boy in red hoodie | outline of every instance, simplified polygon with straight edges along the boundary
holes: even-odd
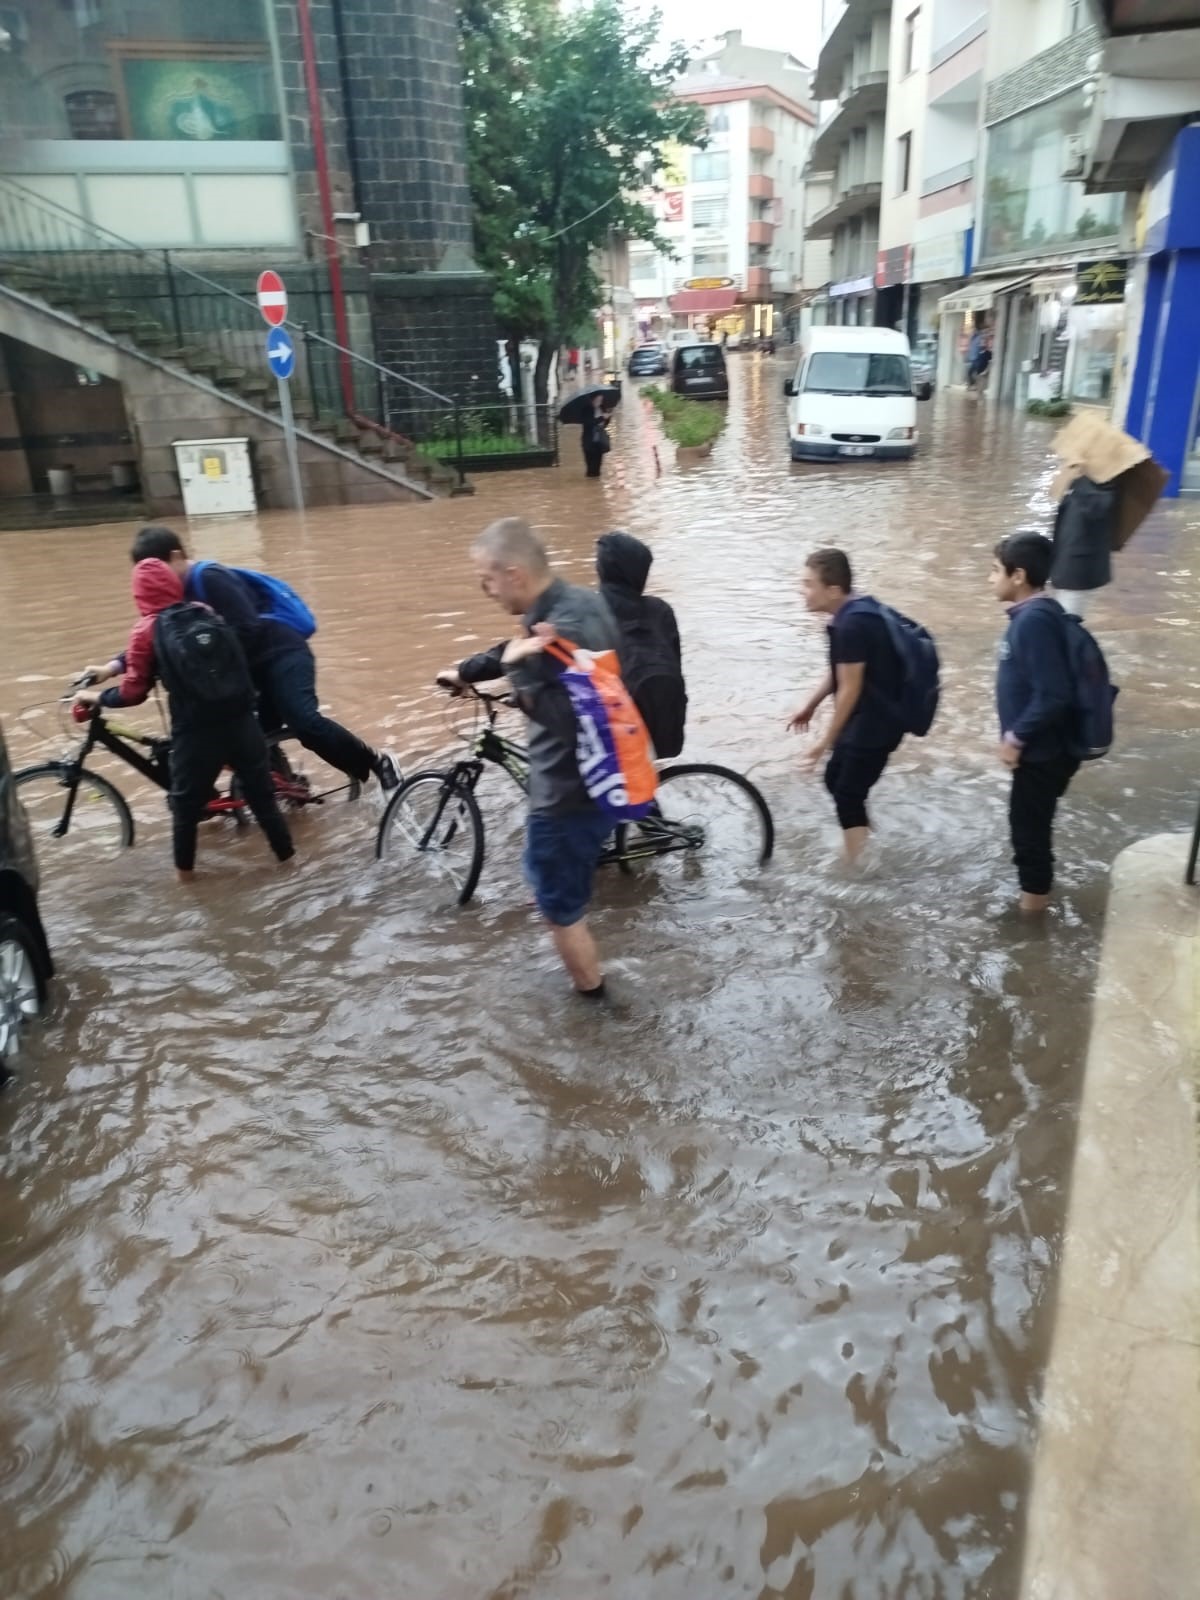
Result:
[[[134,566],[132,582],[133,597],[141,616],[130,635],[124,672],[117,686],[100,691],[80,690],[76,701],[89,706],[126,707],[143,703],[159,678],[167,689],[171,724],[170,764],[174,862],[181,882],[192,882],[198,827],[221,769],[231,767],[279,862],[295,855],[290,833],[276,801],[265,739],[256,716],[254,691],[243,653],[234,632],[206,607],[185,603],[182,581],[173,568],[161,560],[147,559]]]

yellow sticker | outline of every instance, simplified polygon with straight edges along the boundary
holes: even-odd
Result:
[[[202,459],[204,475],[211,480],[224,476],[222,459],[218,456],[207,456]]]

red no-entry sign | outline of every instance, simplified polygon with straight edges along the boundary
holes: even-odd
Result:
[[[270,326],[279,326],[284,322],[287,314],[288,300],[286,289],[280,275],[271,269],[261,273],[257,281],[257,302],[262,316]]]

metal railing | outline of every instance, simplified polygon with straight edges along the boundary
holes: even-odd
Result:
[[[177,261],[170,249],[150,249],[126,240],[8,178],[0,175],[0,276],[16,289],[22,289],[87,321],[94,321],[152,355],[238,393],[272,415],[276,414],[276,387],[264,359],[267,328],[252,297]],[[300,422],[321,427],[339,423],[419,447],[427,440],[456,442],[449,459],[462,484],[463,408],[456,400],[325,337],[307,323],[290,316],[284,324],[294,336],[297,357],[292,386],[293,403]]]

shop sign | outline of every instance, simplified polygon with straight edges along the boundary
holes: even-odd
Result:
[[[864,276],[831,284],[828,291],[829,297],[864,294],[870,292],[876,286],[873,274]]]
[[[913,248],[913,260],[912,281],[919,283],[959,279],[966,275],[965,232],[959,231],[924,241],[918,241]]]
[[[671,189],[664,192],[662,196],[662,220],[667,223],[679,223],[683,222],[684,198],[683,189]]]
[[[1122,302],[1125,297],[1127,270],[1127,262],[1123,259],[1078,263],[1076,271],[1076,293],[1074,301],[1075,306],[1109,305]]]
[[[684,280],[682,287],[684,291],[711,291],[732,288],[736,287],[735,278],[727,276],[720,277],[700,277]]]
[[[910,245],[904,245],[878,252],[874,282],[876,288],[882,289],[910,282],[912,249]]]

